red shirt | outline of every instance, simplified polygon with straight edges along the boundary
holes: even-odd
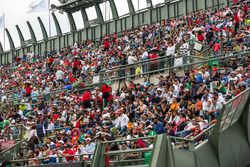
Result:
[[[103,44],[104,48],[107,49],[109,48],[109,42],[108,41],[104,41]]]
[[[113,95],[111,93],[108,98],[108,101],[113,101]]]
[[[59,115],[57,114],[53,114],[52,117],[52,122],[58,121],[57,120],[59,117]]]
[[[92,96],[91,97],[91,93],[88,91],[84,92],[84,94],[82,96],[82,101],[90,101]]]
[[[26,94],[31,94],[32,88],[29,86],[28,86],[24,89],[26,90]]]
[[[197,37],[198,41],[203,42],[204,38],[203,34],[199,34],[201,35],[197,35]]]
[[[220,43],[216,43],[215,45],[214,43],[213,49],[216,53],[217,52],[220,50]]]
[[[104,93],[110,93],[111,89],[110,91],[110,87],[104,84],[101,86],[101,92]]]
[[[48,63],[53,63],[54,59],[51,57],[52,58],[48,58]]]
[[[72,77],[70,77],[70,83],[72,83],[76,82],[76,78]]]
[[[73,64],[74,69],[75,68],[79,68],[77,67],[81,64],[80,63],[79,61],[74,61]]]
[[[238,2],[238,0],[233,0],[233,4],[237,4]]]
[[[149,54],[149,59],[154,59],[158,58],[158,55],[154,53],[155,54]]]
[[[77,49],[74,49],[73,54],[75,56],[79,53],[75,50]]]
[[[246,12],[248,11],[248,5],[244,5],[243,7],[243,11]]]
[[[234,15],[234,19],[235,23],[239,23],[240,21],[238,14],[239,13],[235,13]]]
[[[62,152],[64,153],[62,154],[74,155],[75,154],[70,148],[67,152],[66,150]],[[65,161],[73,161],[74,160],[74,156],[68,156],[64,158],[67,160]]]

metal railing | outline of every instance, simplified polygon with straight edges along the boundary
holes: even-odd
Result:
[[[228,101],[224,104],[222,109],[220,112],[220,116],[222,120],[220,124],[220,131],[223,131],[236,122],[237,122],[240,117],[242,113],[244,108],[243,108],[245,104],[249,98],[250,94],[250,87],[235,97]],[[171,139],[174,144],[174,148],[181,149],[186,149],[192,151],[199,147],[203,144],[207,142],[209,137],[217,124],[213,124],[194,137],[191,137],[192,135],[189,137],[188,136],[184,138],[180,137],[176,137],[170,136]],[[234,104],[234,109],[232,106],[233,102]]]
[[[138,148],[126,149],[112,150],[105,151],[105,147],[109,146],[112,144],[116,144],[125,142],[128,143],[132,142],[136,142],[139,140],[151,140],[154,144],[155,136],[152,136],[148,137],[141,137],[128,139],[124,139],[109,141],[101,141],[97,143],[97,146],[95,150],[94,156],[92,162],[92,167],[95,167],[105,163],[105,158],[109,157],[110,161],[110,166],[114,166],[118,164],[117,163],[125,165],[131,164],[136,165],[141,164],[145,164],[145,158],[143,155],[143,153],[151,153],[153,150],[153,148],[145,147],[147,148]],[[137,153],[133,160],[130,161],[130,157],[128,155],[134,154],[132,153]]]
[[[25,132],[28,130],[27,127],[22,124],[17,124],[19,125],[11,125],[7,127],[8,128],[4,130],[3,136],[0,136],[0,138],[2,138],[8,140],[13,140],[20,141],[24,139]]]
[[[84,156],[90,156],[94,154],[89,154],[71,155],[66,155],[61,154],[54,156],[50,156],[31,158],[17,159],[9,161],[14,165],[17,166],[27,166],[28,162],[35,161],[38,163],[35,165],[42,165],[49,164],[48,160],[52,158],[55,158],[56,160],[57,161],[52,164],[58,163],[58,164],[67,162],[66,158],[70,157],[71,159],[73,156],[73,160],[69,162],[82,162],[84,165],[84,167],[86,166],[86,167],[91,164],[91,161],[89,160],[84,160]]]
[[[191,134],[183,138],[181,137],[170,136],[171,142],[172,140],[173,148],[176,149],[184,149],[192,151],[201,144],[205,142],[207,142],[209,136],[212,132],[212,131],[215,126],[215,124],[214,124],[210,126],[194,137],[192,133]]]
[[[173,63],[174,59],[187,57],[188,58],[192,61],[197,60],[207,60],[208,57],[192,56],[178,56],[174,57],[164,56],[163,57],[155,58],[157,59],[146,60],[128,65],[124,65],[117,67],[110,69],[112,70],[107,69],[105,72],[104,70],[99,73],[95,76],[99,76],[100,78],[100,83],[91,83],[86,85],[86,87],[91,87],[91,85],[97,85],[101,84],[101,82],[107,82],[112,81],[119,80],[119,77],[123,77],[127,76],[128,77],[136,74],[126,75],[121,75],[122,73],[127,71],[130,69],[135,68],[139,66],[141,67],[145,66],[148,70],[140,75],[153,74],[154,72],[155,71],[161,68],[162,68],[162,71],[173,66],[175,64],[170,64]],[[46,98],[43,96],[48,96],[52,94],[56,94],[60,93],[65,89],[63,88],[57,88],[59,89],[53,91],[46,94],[42,94],[34,98]],[[33,100],[31,99],[35,97],[24,97],[20,98],[8,98],[8,102],[12,102],[17,101],[23,99],[28,99]],[[104,77],[109,73],[114,73],[121,74],[115,76],[111,79],[110,80],[110,76],[106,78]],[[152,66],[155,64],[161,64],[162,66]],[[151,66],[151,68],[153,67],[153,69],[150,69]],[[124,73],[127,74],[129,73]]]
[[[40,99],[48,98],[47,101],[50,101],[51,95],[55,95],[59,94],[63,92],[69,93],[72,91],[76,92],[80,92],[86,90],[86,88],[90,88],[98,86],[103,83],[108,82],[112,82],[119,81],[118,86],[119,84],[118,89],[120,88],[120,85],[122,81],[129,78],[129,79],[138,77],[143,75],[144,76],[150,77],[150,75],[157,73],[162,73],[170,75],[171,70],[172,71],[181,71],[187,69],[191,69],[198,68],[202,65],[206,65],[210,62],[214,61],[218,61],[221,63],[227,63],[230,58],[234,58],[239,61],[243,59],[246,55],[250,55],[250,51],[246,51],[243,53],[238,53],[231,55],[221,54],[223,55],[216,55],[219,56],[215,58],[211,58],[211,56],[206,58],[202,58],[198,56],[197,57],[189,56],[194,59],[196,58],[201,59],[202,59],[202,61],[198,61],[180,66],[174,67],[176,66],[169,66],[159,69],[158,65],[157,68],[153,70],[150,70],[141,74],[137,74],[121,76],[115,76],[112,78],[105,79],[102,75],[104,75],[108,72],[103,72],[99,74],[101,79],[98,83],[94,83],[88,84],[83,88],[80,88],[72,90],[66,90],[62,88],[59,88],[58,90],[45,94],[40,95],[35,98]],[[118,74],[127,69],[135,68],[140,64],[140,67],[141,66],[145,65],[150,66],[152,62],[157,62],[157,60],[160,64],[162,62],[160,61],[167,57],[156,59],[151,60],[153,61],[148,61],[145,63],[128,65],[122,68],[118,68]],[[31,97],[25,97],[21,98],[12,98],[8,99],[8,103],[10,104],[16,101],[16,102],[20,102],[20,100],[25,99],[29,99],[30,102],[33,98]],[[165,59],[164,64],[170,64],[165,62],[168,62],[172,59],[170,58],[166,59]],[[180,58],[184,56],[182,56],[178,56],[174,58]],[[2,103],[2,108],[4,105],[6,106],[9,104],[3,104]]]
[[[97,145],[94,155],[93,161],[84,161],[85,165],[90,165],[97,166],[99,165],[95,163],[104,163],[103,161],[106,157],[113,158],[111,157],[116,157],[122,154],[127,154],[138,153],[143,156],[143,153],[149,153],[153,151],[153,148],[145,147],[147,148],[130,149],[110,151],[105,152],[105,148],[106,146],[114,143],[133,142],[140,140],[155,140],[156,136],[152,136],[150,137],[143,137],[127,139],[122,139],[110,141],[98,142]],[[170,136],[171,141],[173,144],[173,149],[185,149],[191,151],[193,151],[198,148],[209,140],[209,137],[217,124],[213,124],[195,136],[189,136],[184,138],[178,137]],[[224,106],[222,111],[220,112],[222,113],[221,117],[225,119],[227,118],[230,113],[229,113],[224,109],[229,105],[231,106],[233,102],[238,101],[244,103],[246,103],[249,98],[250,92],[250,88],[247,89],[240,94],[227,102]],[[114,165],[126,163],[124,164],[144,164],[144,160],[146,160],[141,156],[136,159],[132,160],[123,160],[125,159],[121,160],[120,161],[118,157],[116,160],[110,160],[111,167],[112,165]],[[29,161],[34,160],[44,160],[49,158],[51,157],[44,157],[42,158],[36,158],[26,159],[14,160],[10,161],[13,163]],[[57,162],[62,162],[61,159],[68,156],[63,155],[59,155],[56,157],[60,160]],[[238,112],[240,116],[242,112],[243,111],[238,111],[244,109],[241,107],[242,108],[237,108],[238,110],[233,110],[234,113]],[[84,155],[74,155],[74,157],[81,157],[77,160],[81,160]],[[222,123],[221,128],[225,127]],[[236,115],[238,120],[239,116]],[[234,105],[239,105],[238,103]],[[233,120],[231,120],[232,122],[233,124]],[[241,105],[244,106],[243,104]]]

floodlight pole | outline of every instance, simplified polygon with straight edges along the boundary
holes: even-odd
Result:
[[[49,22],[49,39],[51,36],[51,24],[50,11],[50,0],[48,0],[48,8]]]
[[[105,1],[105,16],[104,20],[106,21],[107,11],[107,1]]]
[[[4,23],[3,32],[3,36],[4,40],[3,38],[4,42],[4,51],[5,49],[5,45],[6,47],[5,42],[5,13],[3,13],[3,25]]]

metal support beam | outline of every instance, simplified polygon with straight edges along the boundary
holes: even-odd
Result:
[[[0,43],[0,54],[1,54],[4,52],[1,41]]]
[[[18,25],[16,25],[16,28],[18,33],[21,46],[23,46],[25,43],[25,41],[22,33]]]
[[[31,37],[31,41],[32,43],[36,43],[37,41],[36,42],[36,37],[32,27],[29,21],[25,22],[27,23],[30,33]]]
[[[52,14],[52,19],[53,17],[54,23],[56,28],[57,36],[62,36],[62,33],[60,25],[56,16],[54,13],[55,12],[50,13]]]
[[[96,11],[98,23],[103,24],[104,23],[104,19],[100,8],[99,3],[95,3],[94,6]]]
[[[152,0],[146,0],[147,4],[147,8],[152,8],[153,7]]]
[[[85,9],[83,8],[82,7],[81,12],[82,16],[84,25],[84,28],[88,28],[90,26],[88,17]]]
[[[128,5],[130,14],[134,14],[135,12],[134,6],[133,5],[132,0],[127,0]]]
[[[43,35],[43,40],[47,41],[49,39],[48,36],[47,32],[42,21],[40,17],[37,17],[38,21],[40,25],[41,30]]]
[[[15,50],[15,46],[12,38],[7,28],[5,28],[6,33],[9,41],[10,48],[11,50]]]
[[[116,5],[115,6],[114,0],[109,0],[110,5],[112,13],[112,15],[114,20],[119,18],[119,17]]]
[[[70,27],[70,31],[73,32],[77,31],[77,30],[74,19],[72,13],[68,12],[67,11],[68,20],[69,18]]]

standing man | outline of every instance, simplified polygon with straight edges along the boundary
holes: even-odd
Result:
[[[105,83],[103,83],[101,87],[101,91],[103,96],[102,95],[103,98],[105,107],[106,107],[108,103],[108,99],[110,95],[111,90],[110,86],[109,86]]]
[[[45,129],[43,124],[41,120],[39,120],[38,122],[37,120],[36,129],[37,135],[42,145],[44,143],[43,138],[44,140],[45,133]]]

